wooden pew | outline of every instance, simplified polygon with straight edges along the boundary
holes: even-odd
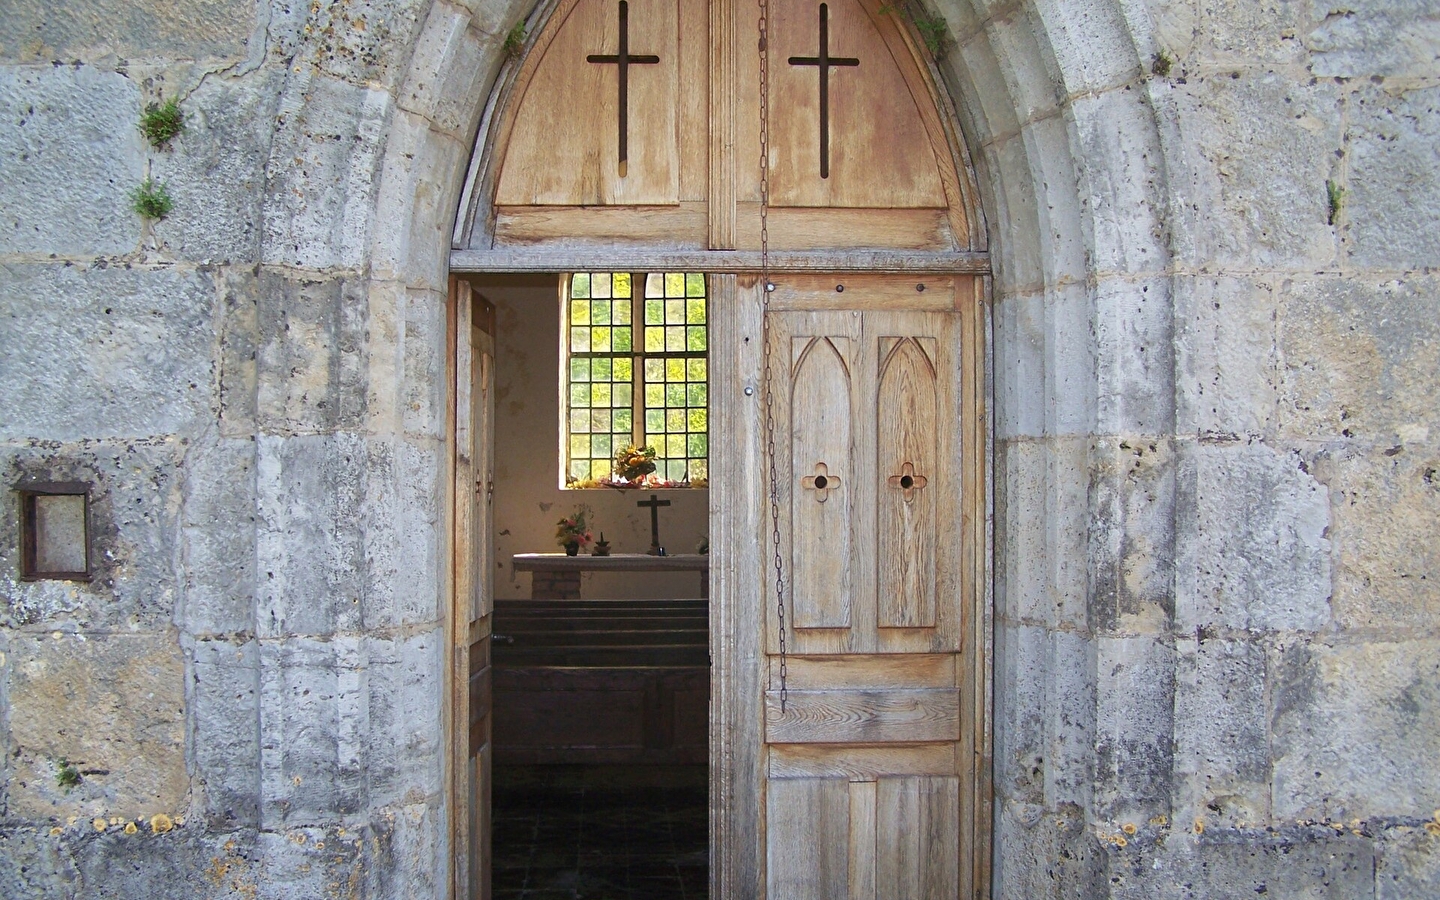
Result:
[[[528,764],[574,763],[579,764],[620,763],[672,764],[707,762],[709,664],[707,600],[701,599],[661,600],[523,600],[496,600],[492,649],[493,663],[494,745],[497,762]]]

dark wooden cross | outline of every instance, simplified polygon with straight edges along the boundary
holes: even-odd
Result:
[[[628,67],[633,64],[657,64],[661,61],[657,55],[633,55],[629,54],[628,29],[628,0],[619,0],[619,45],[617,54],[591,54],[586,57],[588,63],[616,64],[618,68],[618,164],[619,176],[623,178],[627,173],[628,141]]]
[[[637,501],[637,507],[649,507],[651,513],[652,543],[647,555],[659,556],[661,549],[658,534],[658,508],[671,506],[671,500],[658,500],[656,494],[651,494],[649,501]]]
[[[795,66],[817,66],[819,75],[819,125],[820,147],[820,176],[828,179],[829,169],[829,74],[831,66],[858,67],[861,62],[856,58],[830,57],[828,46],[828,4],[821,3],[819,9],[819,49],[817,57],[790,57],[788,63]]]

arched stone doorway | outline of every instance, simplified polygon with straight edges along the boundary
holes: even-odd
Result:
[[[538,10],[525,50],[497,81],[473,154],[450,258],[451,272],[557,272],[616,269],[707,272],[712,300],[710,413],[717,456],[711,460],[711,719],[712,887],[717,896],[868,896],[882,883],[921,894],[970,895],[988,883],[989,615],[985,607],[987,494],[984,359],[989,262],[970,166],[931,57],[904,14],[874,3],[772,3],[762,138],[757,24],[748,10],[723,3],[637,4],[571,0]],[[478,719],[466,683],[483,692],[487,606],[457,597],[452,669],[455,821],[485,826],[460,810],[486,803],[484,745],[465,734]],[[473,897],[484,888],[479,846],[456,875]],[[468,471],[456,479],[457,536],[465,536]],[[470,306],[459,299],[451,321],[465,334]],[[456,342],[456,371],[471,371],[464,342]],[[457,588],[471,584],[458,545]],[[766,172],[756,163],[763,139],[771,149]]]

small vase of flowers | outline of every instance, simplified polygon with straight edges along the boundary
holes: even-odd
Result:
[[[582,546],[589,544],[592,540],[592,535],[588,527],[587,518],[588,510],[584,507],[580,507],[571,515],[561,519],[557,522],[556,537],[557,543],[564,548],[567,555],[574,556],[578,554]]]

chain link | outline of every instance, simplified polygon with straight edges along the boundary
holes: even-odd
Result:
[[[768,251],[769,163],[768,92],[768,0],[758,0],[760,148],[760,213],[763,369],[766,445],[769,472],[768,495],[770,510],[780,665],[780,692],[781,712],[785,712],[788,698],[787,681],[787,640],[785,622],[784,577],[780,523],[779,477],[776,447],[774,410],[775,406],[769,307],[774,286],[770,279]]]

